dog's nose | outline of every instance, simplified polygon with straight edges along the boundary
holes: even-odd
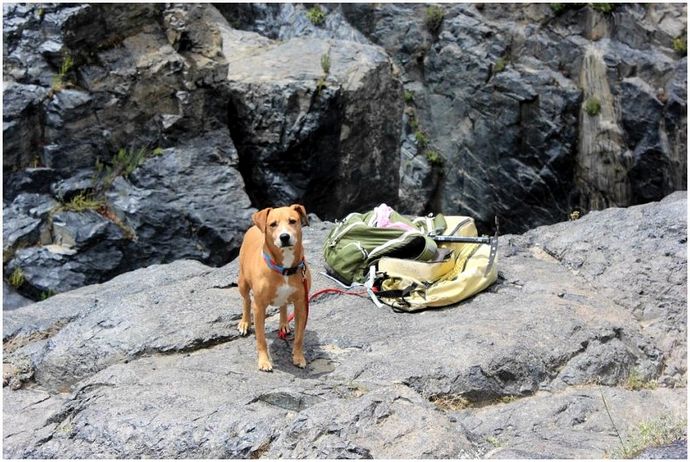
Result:
[[[282,244],[285,245],[289,243],[290,241],[290,235],[286,233],[282,233],[279,237]]]

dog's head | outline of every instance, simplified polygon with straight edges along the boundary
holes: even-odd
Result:
[[[294,204],[288,207],[274,208],[266,208],[253,214],[252,219],[255,225],[264,233],[266,241],[270,245],[279,248],[285,248],[294,246],[301,242],[302,238],[302,226],[308,226],[308,220],[304,206],[298,204]]]

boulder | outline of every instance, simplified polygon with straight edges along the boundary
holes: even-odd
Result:
[[[398,182],[400,117],[402,110],[401,87],[390,60],[381,48],[347,41],[295,38],[276,44],[254,34],[225,30],[223,39],[225,56],[229,63],[228,84],[231,96],[230,129],[240,156],[240,166],[247,183],[248,194],[259,207],[275,204],[300,202],[323,218],[332,219],[356,210],[373,206],[383,201],[394,203],[397,199]],[[327,73],[321,63],[325,55],[329,61]]]
[[[32,193],[21,193],[11,203],[3,208],[3,262],[9,261],[14,255],[16,251],[24,248],[38,245],[50,239],[48,228],[44,225],[59,204],[48,195]]]
[[[16,81],[5,84],[5,166],[14,171],[5,176],[5,275],[19,268],[26,278],[21,293],[36,298],[86,285],[101,282],[130,269],[181,258],[194,258],[216,266],[226,263],[238,253],[240,239],[249,222],[252,210],[239,170],[239,159],[227,130],[227,92],[224,85],[228,71],[217,29],[205,26],[208,15],[223,19],[212,6],[141,5],[28,6],[8,6],[4,11],[7,42],[5,66]],[[21,198],[39,194],[57,210],[57,201],[66,204],[79,195],[97,199],[95,210],[32,216],[20,207]],[[142,165],[131,165],[125,172],[114,157],[130,158],[143,151]],[[21,68],[27,61],[19,59],[33,48],[43,50],[29,70]]]
[[[3,343],[6,372],[5,409],[25,409],[4,414],[4,457],[124,457],[213,458],[230,457],[347,458],[444,457],[526,458],[547,457],[599,458],[622,451],[617,434],[631,442],[640,426],[660,422],[677,430],[686,416],[686,370],[680,370],[671,378],[667,364],[675,364],[663,337],[637,313],[635,293],[644,301],[663,300],[665,331],[677,349],[685,348],[686,278],[678,278],[678,290],[662,291],[679,274],[684,275],[686,219],[678,210],[687,206],[686,195],[676,194],[663,202],[587,214],[579,220],[536,229],[524,235],[503,235],[499,247],[499,281],[486,291],[459,305],[412,314],[377,308],[366,298],[327,294],[312,300],[305,342],[308,367],[300,370],[291,364],[289,342],[277,338],[277,309],[270,309],[266,330],[275,371],[270,374],[257,371],[255,339],[238,336],[236,325],[242,310],[237,286],[237,260],[217,269],[190,260],[152,266],[4,313]],[[322,221],[304,230],[304,242],[314,278],[313,292],[333,285],[322,272],[321,242],[334,224]],[[649,269],[631,263],[636,259],[660,262]]]
[[[42,105],[47,92],[44,88],[34,85],[27,85],[11,82],[3,84],[3,99],[4,103],[3,114],[3,166],[6,170],[15,168],[27,167],[37,162],[40,157],[40,146],[43,134],[41,129],[43,116]]]
[[[24,193],[51,194],[51,185],[61,180],[60,173],[53,169],[41,167],[35,168],[28,168],[12,172],[5,172],[3,176],[3,203],[5,204],[15,199],[19,194]]]
[[[251,214],[255,211],[244,191],[244,181],[237,170],[239,159],[233,144],[226,130],[209,133],[181,144],[145,161],[131,176],[131,182],[119,177],[107,195],[109,204],[132,236],[126,246],[129,269],[181,258],[192,258],[214,265],[220,265],[237,255],[243,234],[251,223]]]

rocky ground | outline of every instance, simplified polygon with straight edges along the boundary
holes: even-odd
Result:
[[[501,235],[499,253],[499,281],[488,290],[456,306],[411,314],[376,308],[369,300],[350,296],[325,296],[312,302],[306,341],[307,370],[292,367],[289,344],[277,337],[277,313],[267,322],[274,373],[258,372],[254,337],[239,337],[236,328],[242,306],[236,285],[237,262],[216,269],[189,259],[145,268],[4,313],[3,342],[5,377],[3,427],[4,458],[198,457],[377,458],[593,458],[632,455],[648,446],[673,443],[660,451],[682,458],[686,451],[687,263],[687,194],[682,192],[647,205],[591,213],[576,221],[538,228],[523,235]],[[306,253],[314,274],[314,291],[334,285],[317,271],[324,270],[320,246],[332,224],[316,220],[305,232]]]

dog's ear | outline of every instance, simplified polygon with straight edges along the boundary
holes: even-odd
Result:
[[[252,216],[252,220],[255,225],[265,234],[267,221],[268,216],[272,209],[273,208],[266,208],[256,212]]]
[[[301,225],[304,226],[309,226],[309,223],[305,207],[302,205],[298,204],[294,204],[290,206],[292,209],[297,211],[300,215],[301,221]]]

